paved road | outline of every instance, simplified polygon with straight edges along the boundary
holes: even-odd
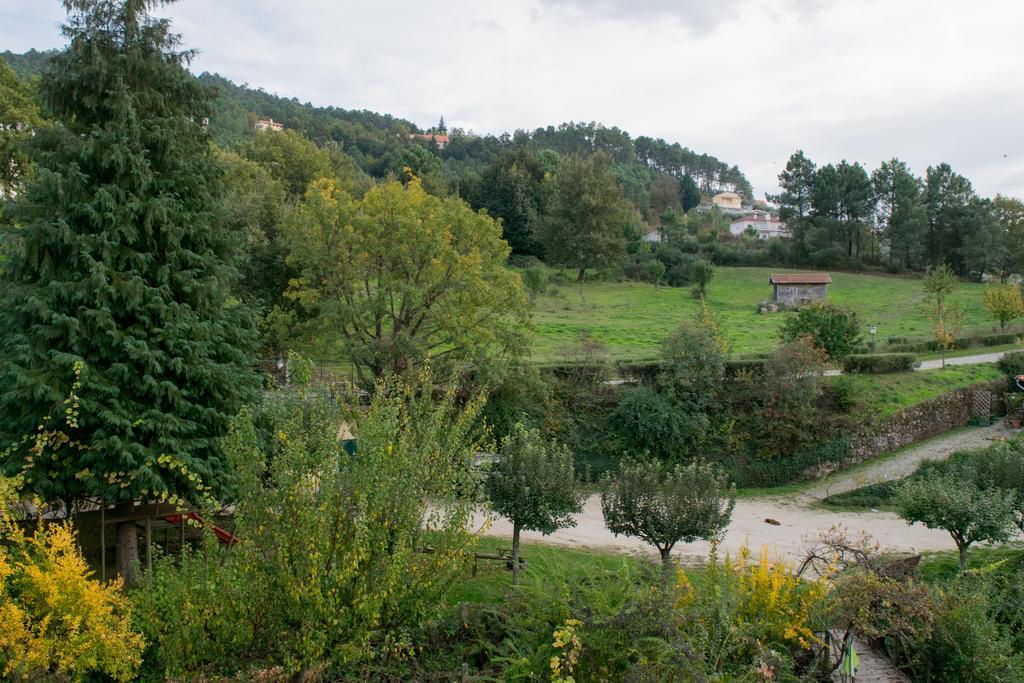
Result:
[[[735,556],[741,545],[746,544],[755,549],[763,544],[794,560],[799,559],[808,542],[832,526],[842,525],[853,531],[867,530],[887,551],[915,552],[956,549],[953,541],[946,532],[908,524],[894,514],[886,512],[852,512],[832,511],[813,505],[824,495],[853,489],[866,484],[908,474],[924,459],[942,459],[959,450],[978,448],[989,444],[994,436],[1009,433],[1000,426],[973,429],[939,437],[904,450],[888,459],[852,473],[842,473],[812,484],[804,491],[793,494],[739,499],[721,548]],[[583,512],[576,516],[576,526],[558,531],[546,537],[536,532],[523,532],[523,539],[571,547],[612,550],[654,558],[657,552],[638,539],[610,534],[604,526],[599,496],[594,495],[586,501]],[[710,544],[700,542],[678,546],[674,554],[683,564],[702,564],[707,558]],[[511,537],[512,527],[505,519],[495,519],[486,534]],[[767,523],[769,518],[779,524]],[[478,526],[484,521],[480,515]]]
[[[975,355],[946,358],[946,365],[967,365],[998,362],[1006,352],[995,352],[993,353]],[[924,370],[937,369],[942,367],[942,359],[922,360],[919,370]]]

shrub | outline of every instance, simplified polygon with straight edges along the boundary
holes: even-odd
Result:
[[[821,301],[801,307],[795,315],[788,316],[780,330],[783,341],[789,342],[806,335],[812,339],[815,345],[822,349],[833,359],[839,359],[853,352],[855,347],[860,344],[862,337],[860,315],[851,309],[826,301]]]
[[[523,282],[531,301],[535,300],[537,296],[544,294],[547,288],[547,275],[541,268],[535,267],[531,267],[522,271]]]
[[[1024,351],[1015,351],[1004,354],[999,363],[999,368],[1006,374],[1011,377],[1020,375],[1024,375]]]
[[[809,472],[813,476],[822,469],[841,463],[850,456],[850,440],[846,437],[837,438],[803,446],[788,454],[767,459],[747,458],[731,464],[728,469],[729,476],[738,487],[770,488],[784,485],[807,478]]]
[[[918,364],[915,355],[906,353],[885,353],[883,354],[860,354],[850,355],[842,359],[842,368],[845,373],[856,373],[875,374],[912,371]]]
[[[463,566],[464,553],[474,539],[468,528],[477,483],[470,463],[479,447],[474,437],[480,401],[473,399],[458,409],[452,392],[435,399],[432,380],[424,376],[416,386],[406,387],[395,380],[379,385],[369,407],[349,406],[343,410],[329,400],[320,400],[275,425],[273,445],[264,448],[247,414],[238,419],[223,444],[239,483],[234,517],[239,541],[223,558],[222,551],[208,543],[200,553],[157,563],[151,589],[139,589],[138,605],[157,672],[167,677],[236,672],[242,666],[283,667],[287,673],[301,675],[318,667],[362,661],[383,653],[400,654],[408,650],[403,633],[436,613],[446,589]],[[355,456],[343,455],[337,439],[345,420],[359,443]],[[425,510],[425,500],[445,500],[445,505]]]
[[[725,355],[719,338],[712,326],[693,323],[683,323],[662,343],[662,355],[664,366],[662,381],[672,399],[687,412],[702,412],[721,390],[724,373]]]
[[[887,338],[887,344],[891,346],[898,345],[903,345],[908,343],[908,338],[906,337],[891,336]]]
[[[629,390],[610,415],[610,424],[620,436],[629,449],[639,452],[646,451],[657,458],[665,460],[678,460],[689,451],[688,440],[701,437],[707,420],[694,424],[694,416],[684,416],[666,397],[650,388],[643,386]]]
[[[79,681],[101,674],[117,681],[133,681],[141,662],[142,637],[131,628],[131,611],[120,581],[102,583],[94,579],[80,551],[73,529],[67,524],[40,527],[31,535],[25,535],[8,511],[10,487],[0,480],[0,675],[6,680],[17,678],[32,679],[47,674]]]

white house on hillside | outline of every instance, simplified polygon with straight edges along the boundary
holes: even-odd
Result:
[[[761,239],[768,239],[781,236],[788,236],[789,232],[783,222],[774,214],[766,212],[753,212],[734,220],[730,224],[730,233],[736,236],[742,235],[747,229],[753,229]]]
[[[279,122],[274,121],[272,118],[258,118],[254,124],[254,128],[259,131],[265,131],[280,132],[284,130],[284,126]]]

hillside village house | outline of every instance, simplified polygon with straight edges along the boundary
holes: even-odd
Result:
[[[772,301],[790,305],[797,305],[805,302],[825,299],[827,295],[827,286],[832,282],[829,273],[812,273],[788,274],[771,274],[770,283],[773,287]]]
[[[751,229],[755,231],[759,239],[766,239],[790,235],[785,225],[777,216],[769,212],[756,211],[731,221],[729,229],[731,234],[738,236],[743,234],[746,230]]]
[[[734,192],[722,192],[713,196],[711,200],[713,205],[725,210],[740,210],[743,208],[741,195]]]
[[[258,118],[254,124],[254,128],[258,131],[265,131],[280,132],[284,130],[283,124],[276,122],[271,118]]]
[[[447,134],[428,133],[424,134],[409,134],[410,139],[419,141],[428,142],[432,141],[437,145],[438,149],[444,149],[449,141],[449,137]]]

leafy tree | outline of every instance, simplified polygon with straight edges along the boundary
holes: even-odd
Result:
[[[569,265],[578,270],[578,281],[584,282],[586,269],[620,262],[625,254],[625,242],[622,231],[631,221],[631,210],[613,174],[610,157],[599,152],[587,158],[567,157],[563,159],[554,182],[550,211],[540,233],[545,253],[550,262]]]
[[[273,178],[282,184],[289,199],[296,200],[302,197],[311,183],[319,178],[335,176],[330,155],[293,129],[279,132],[264,131],[256,133],[250,142],[239,147],[239,153],[244,157],[259,164],[267,170]],[[353,188],[346,188],[350,193]]]
[[[471,199],[474,206],[487,209],[489,213],[502,219],[503,238],[509,243],[513,253],[539,255],[540,251],[536,241],[540,228],[539,224],[546,212],[548,188],[545,183],[545,170],[540,161],[526,148],[505,151],[483,170]]]
[[[780,336],[784,342],[791,342],[802,336],[807,336],[832,359],[840,359],[851,353],[860,342],[862,337],[862,324],[860,314],[849,308],[827,301],[822,301],[803,306],[794,314],[787,317],[780,330]]]
[[[529,295],[531,303],[534,302],[537,296],[543,294],[547,288],[547,274],[540,268],[526,268],[522,273],[523,283]]]
[[[707,290],[707,286],[710,282],[713,276],[714,270],[710,263],[702,259],[698,259],[693,264],[691,270],[691,279],[695,284],[693,291],[694,298],[702,299],[706,296]]]
[[[630,390],[617,405],[611,415],[610,422],[629,449],[647,452],[661,461],[683,461],[693,446],[693,441],[703,438],[707,425],[707,418],[702,415],[685,415],[667,398],[649,387],[641,386]]]
[[[1024,298],[1018,285],[1010,284],[1004,284],[986,287],[984,294],[984,305],[992,317],[999,322],[1001,329],[1005,329],[1008,322],[1024,315]]]
[[[923,263],[925,247],[923,239],[927,217],[924,203],[922,182],[912,174],[906,163],[895,158],[882,164],[871,175],[879,226],[888,244],[890,264],[897,269],[919,269]]]
[[[845,248],[847,257],[862,258],[862,238],[873,207],[872,186],[867,173],[859,163],[851,164],[844,160],[837,165],[830,164],[819,169],[815,176],[812,197],[815,215],[821,225],[830,233],[831,241],[840,244]]]
[[[685,322],[663,341],[661,353],[664,368],[659,381],[666,387],[670,397],[687,413],[702,413],[707,411],[720,393],[725,374],[725,352],[720,332],[711,325]]]
[[[518,585],[520,570],[520,533],[522,529],[538,531],[547,536],[559,529],[576,525],[572,515],[581,511],[584,495],[576,476],[571,453],[564,446],[546,442],[537,429],[529,429],[519,422],[502,441],[498,456],[486,480],[486,491],[492,507],[497,514],[510,520],[513,525],[512,554],[513,585]]]
[[[486,356],[513,356],[521,353],[527,306],[519,275],[504,267],[510,249],[500,237],[500,226],[486,214],[475,212],[458,198],[439,198],[426,193],[415,178],[406,187],[396,181],[378,185],[356,203],[341,191],[332,180],[323,179],[312,184],[294,217],[285,227],[290,262],[301,275],[288,292],[309,311],[310,320],[306,335],[314,340],[328,336],[353,363],[363,386],[373,386],[374,379],[388,373],[400,374],[428,360],[452,364]]]
[[[993,264],[993,269],[1000,277],[1001,281],[1005,283],[1011,274],[1017,274],[1024,275],[1024,202],[1016,198],[998,195],[991,201],[991,206],[995,220],[1001,232],[1000,240],[1003,246],[1000,259]]]
[[[615,535],[634,536],[657,548],[661,557],[665,581],[671,581],[674,574],[670,553],[678,542],[690,543],[699,539],[712,540],[719,536],[729,524],[735,503],[734,489],[713,465],[697,462],[665,469],[656,461],[624,460],[616,479],[606,481],[607,489],[602,495],[601,504],[606,527]]]
[[[823,375],[828,355],[806,334],[780,346],[768,359],[763,377],[755,378],[750,389],[751,395],[757,399],[752,414],[756,427],[751,430],[751,441],[762,458],[774,458],[782,454],[792,453],[816,437],[817,407],[823,392]]]
[[[0,58],[0,210],[4,201],[9,201],[22,186],[29,168],[29,162],[21,148],[30,135],[32,128],[41,124],[42,120],[31,87],[19,79],[8,65]]]
[[[15,244],[0,284],[0,438],[9,443],[34,432],[41,417],[62,406],[81,363],[80,417],[53,461],[34,460],[24,442],[5,456],[4,468],[24,471],[26,486],[48,499],[93,496],[125,505],[140,497],[187,496],[196,491],[195,480],[215,489],[227,482],[217,443],[237,409],[251,397],[256,384],[249,355],[252,324],[247,310],[229,301],[237,251],[236,236],[217,225],[221,171],[201,124],[208,111],[210,93],[184,67],[191,53],[179,51],[168,21],[151,17],[152,1],[100,2],[68,0],[67,50],[54,57],[39,89],[59,125],[38,130],[28,151],[39,172],[14,204]],[[119,569],[128,579],[138,550],[134,522],[118,525]]]
[[[926,313],[931,323],[934,337],[942,352],[942,366],[945,367],[945,354],[953,345],[960,332],[962,314],[956,303],[949,301],[949,297],[956,289],[958,280],[951,267],[945,264],[931,270],[924,279],[923,288],[926,294]]]
[[[971,184],[966,178],[954,172],[948,164],[943,163],[927,169],[925,188],[927,223],[925,238],[927,246],[928,265],[934,269],[944,263],[949,265],[957,275],[967,275],[969,269],[964,257],[969,253],[968,247],[987,223],[991,222],[991,214],[984,202],[977,197]]]
[[[1024,440],[1018,439],[996,443],[973,457],[971,463],[973,476],[979,487],[984,489],[995,488],[1011,492],[1015,523],[1020,531],[1024,533]]]
[[[1014,524],[1012,492],[995,489],[982,489],[956,471],[931,473],[921,477],[908,479],[899,489],[896,500],[899,516],[911,523],[922,523],[929,528],[942,529],[948,531],[958,547],[960,569],[966,569],[969,546],[978,541],[1003,542],[1011,537]]]
[[[805,156],[802,150],[798,150],[790,156],[785,168],[778,178],[782,193],[768,198],[779,206],[779,219],[785,222],[793,237],[801,254],[807,254],[813,207],[814,182],[816,171],[815,164]]]

